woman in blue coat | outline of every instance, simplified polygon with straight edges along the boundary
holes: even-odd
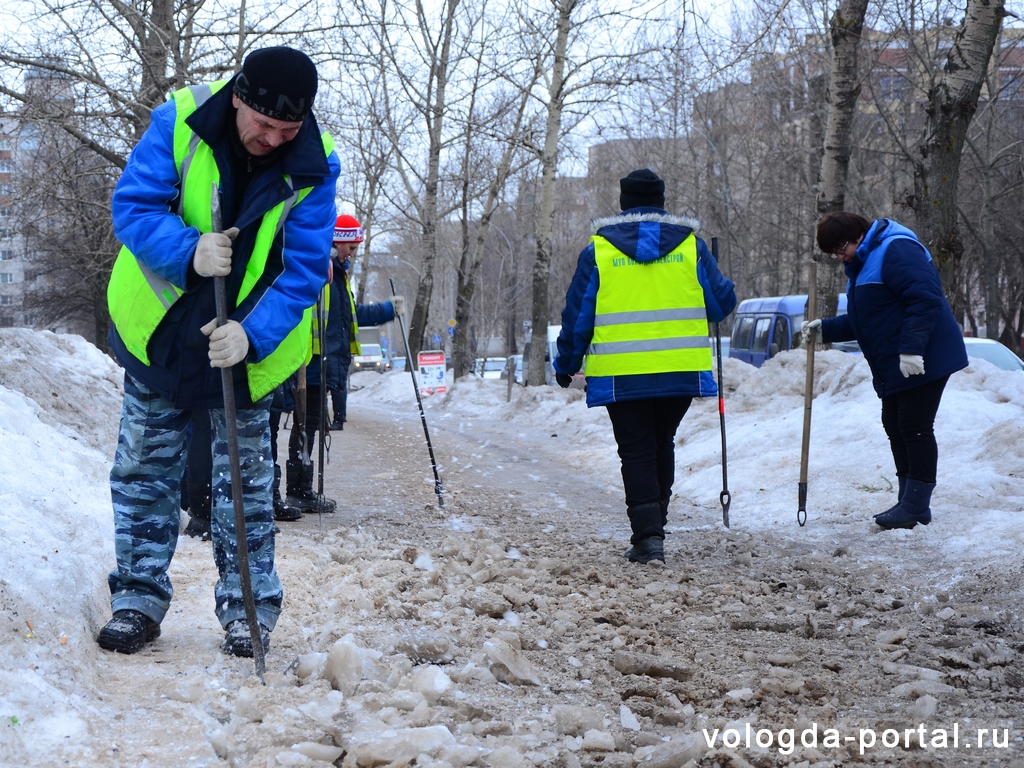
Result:
[[[824,343],[857,340],[871,369],[875,389],[882,402],[881,422],[889,439],[899,485],[898,504],[873,517],[882,529],[911,528],[931,522],[930,499],[936,483],[937,449],[933,425],[948,376],[968,365],[963,337],[943,291],[939,275],[926,248],[911,230],[889,219],[870,221],[854,213],[836,212],[823,216],[816,227],[818,248],[843,262],[849,280],[847,290],[848,311],[846,315],[803,323],[805,327],[820,326]]]

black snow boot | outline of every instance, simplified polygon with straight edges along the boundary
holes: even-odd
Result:
[[[247,619],[237,619],[228,625],[222,649],[226,652],[239,657],[252,658],[254,654],[252,640]],[[270,632],[260,623],[259,628],[264,654],[269,650]]]
[[[631,562],[646,564],[655,559],[665,563],[664,552],[663,539],[656,537],[645,538],[635,544],[625,553],[625,557]]]
[[[191,537],[198,537],[205,542],[211,539],[211,507],[212,499],[211,486],[207,484],[200,484],[188,482],[189,508],[189,521],[184,532]]]
[[[336,418],[332,422],[329,426],[329,431],[342,431],[344,428],[344,420],[340,420]]]
[[[336,508],[336,501],[324,498],[323,503],[318,510],[317,494],[312,491],[313,479],[313,466],[312,462],[304,466],[300,460],[289,460],[286,464],[286,502],[290,505],[299,509],[303,514],[326,513],[333,513]]]
[[[282,498],[280,493],[281,475],[281,468],[275,464],[274,470],[273,493],[273,499],[274,519],[277,521],[295,521],[301,519],[302,515],[301,510],[296,507],[286,504]]]
[[[140,650],[144,645],[160,636],[160,625],[137,610],[126,609],[115,612],[112,619],[103,627],[97,638],[97,643],[101,648],[125,654],[133,654]]]
[[[663,507],[659,501],[631,506],[627,510],[633,534],[631,538],[632,547],[625,553],[625,557],[632,562],[647,563],[655,559],[664,562],[664,553],[663,542],[664,538]]]
[[[907,481],[905,477],[898,477],[898,494],[897,503],[893,505],[883,512],[873,515],[873,519],[876,519],[882,515],[888,514],[895,511],[905,495],[906,483]]]
[[[928,484],[908,478],[904,496],[895,509],[883,513],[875,517],[875,522],[883,529],[912,529],[918,524],[927,525],[931,522],[930,499],[936,484]]]

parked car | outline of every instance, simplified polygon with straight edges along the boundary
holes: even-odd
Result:
[[[964,340],[968,356],[974,358],[983,359],[1005,370],[1024,372],[1024,361],[1001,343],[993,339],[970,337],[966,337]]]
[[[353,356],[352,367],[352,371],[365,371],[372,370],[382,374],[385,369],[386,360],[384,356],[380,345],[372,343],[364,343],[360,345],[362,354]]]
[[[486,358],[476,358],[474,362],[473,373],[485,379],[497,379],[501,378],[501,374],[505,367],[506,363],[506,358],[502,357],[490,357]]]
[[[734,317],[729,356],[759,367],[767,360],[781,352],[800,346],[800,328],[805,316],[808,295],[795,295],[748,299],[740,302]],[[833,343],[832,348],[859,354],[860,348],[856,342]],[[838,295],[837,316],[845,314],[847,310],[846,294]]]

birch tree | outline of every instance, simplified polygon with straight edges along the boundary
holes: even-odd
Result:
[[[928,94],[926,133],[914,166],[914,192],[911,203],[917,217],[918,235],[929,249],[938,268],[948,297],[956,315],[961,317],[964,306],[964,288],[961,282],[961,262],[964,251],[958,220],[957,201],[960,166],[968,128],[977,109],[978,101],[1004,15],[1004,0],[967,0],[965,15],[946,58],[942,79]]]

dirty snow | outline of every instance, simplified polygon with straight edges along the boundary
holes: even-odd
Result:
[[[216,576],[208,543],[181,537],[171,573],[177,590],[160,639],[133,657],[102,652],[92,639],[109,616],[106,575],[114,563],[108,477],[120,410],[120,370],[79,337],[3,329],[0,343],[0,765],[147,766],[523,766],[1024,765],[1022,581],[1024,486],[1024,378],[979,361],[950,380],[937,420],[940,460],[932,526],[880,533],[870,515],[892,504],[895,477],[864,359],[832,351],[817,354],[806,528],[796,524],[805,356],[788,352],[760,369],[725,360],[731,529],[721,525],[722,458],[717,402],[695,403],[677,434],[677,476],[664,565],[631,565],[622,558],[629,536],[614,444],[604,409],[586,409],[581,391],[514,387],[470,377],[449,383],[449,394],[423,399],[431,440],[447,492],[440,510],[409,374],[355,374],[346,431],[334,433],[324,483],[339,512],[280,525],[277,565],[286,589],[284,614],[272,638],[263,686],[248,661],[222,655],[211,593]]]

